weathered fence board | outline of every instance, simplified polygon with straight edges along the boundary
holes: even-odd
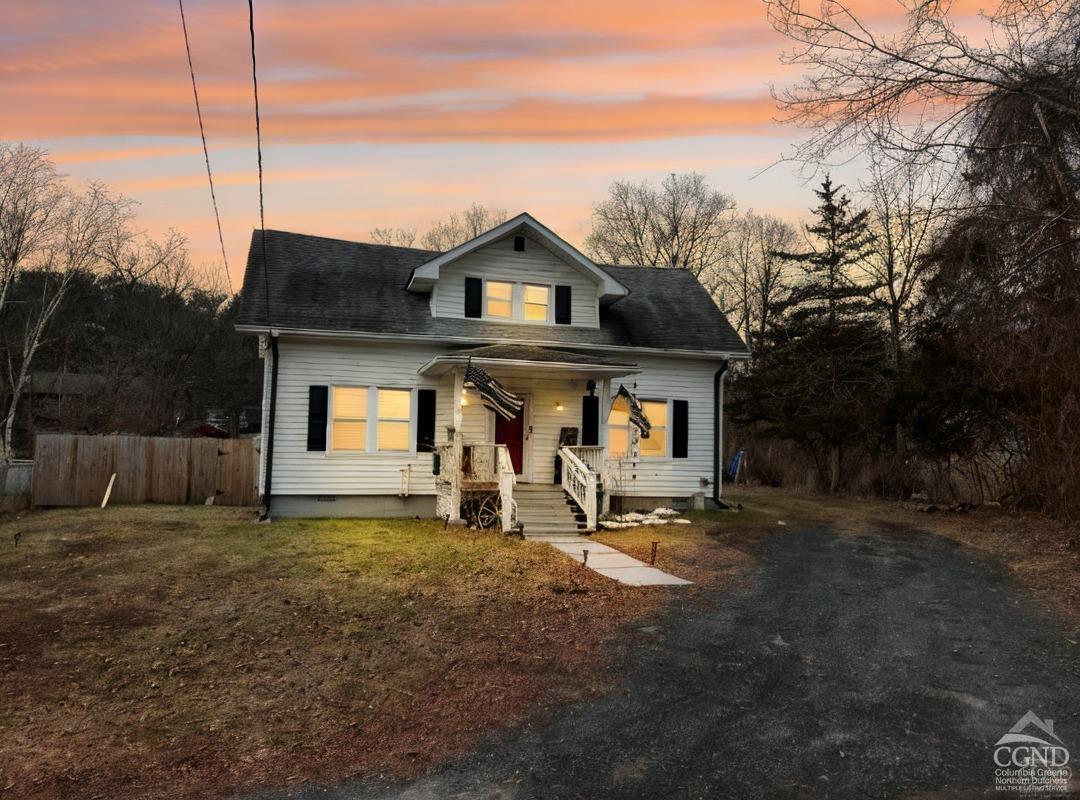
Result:
[[[218,492],[221,488],[218,483],[218,456],[219,440],[206,438],[190,440],[190,454],[191,460],[190,477],[190,485],[188,493],[188,503],[202,503],[213,496],[218,503]]]
[[[32,491],[33,503],[37,506],[96,505],[100,503],[113,473],[117,475],[109,503],[126,504],[136,503],[203,504],[209,498],[222,505],[251,505],[257,502],[256,482],[258,455],[254,439],[231,440],[125,436],[98,436],[67,434],[40,434],[36,437]]]
[[[147,502],[149,495],[147,488],[147,473],[144,467],[145,448],[141,437],[133,436],[115,436],[113,444],[113,470],[117,475],[110,501],[123,504],[134,504]]]

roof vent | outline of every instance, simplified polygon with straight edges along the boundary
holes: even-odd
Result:
[[[524,252],[525,248],[525,237],[520,235],[514,237],[514,250],[518,252]]]

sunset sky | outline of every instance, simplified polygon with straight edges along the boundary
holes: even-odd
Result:
[[[785,42],[768,26],[763,5],[755,0],[595,0],[358,2],[255,0],[263,122],[267,226],[365,241],[374,225],[418,227],[476,200],[517,212],[526,209],[576,244],[587,232],[590,208],[613,179],[658,179],[670,171],[700,171],[743,206],[794,218],[813,198],[787,164],[751,178],[790,149],[799,132],[776,122],[769,84],[784,85],[796,76],[777,59]],[[155,234],[171,226],[188,235],[196,262],[219,260],[176,0],[5,0],[0,15],[0,137],[44,146],[72,179],[99,178],[140,202],[140,225]],[[254,140],[246,3],[241,0],[187,0],[185,5],[234,285],[238,285],[251,229],[258,224]],[[894,4],[876,3],[875,14],[894,14]]]

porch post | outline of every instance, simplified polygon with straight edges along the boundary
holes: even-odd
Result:
[[[600,395],[599,409],[600,417],[598,431],[598,444],[602,447],[601,470],[601,478],[604,489],[600,514],[605,515],[610,513],[610,497],[611,485],[608,461],[609,454],[608,443],[608,418],[610,410],[611,378],[605,378],[600,381],[599,389]]]
[[[462,426],[463,422],[462,403],[462,397],[464,386],[464,372],[460,367],[454,370],[453,411],[453,438],[451,442],[451,471],[450,478],[451,482],[450,499],[450,521],[456,523],[461,522],[461,478],[463,454],[463,439]]]

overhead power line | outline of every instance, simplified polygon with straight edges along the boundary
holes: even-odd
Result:
[[[262,255],[262,265],[267,323],[268,329],[270,325],[270,292],[269,288],[266,243],[263,184],[263,169],[261,143],[261,125],[258,93],[253,0],[248,0],[252,73],[255,115],[257,152],[259,201],[260,229],[260,235]]]
[[[183,0],[178,0],[186,52],[199,128],[206,167],[212,203],[223,261],[224,270],[230,295],[233,291],[224,241],[220,216],[212,174],[204,125],[198,92],[183,4]]]

